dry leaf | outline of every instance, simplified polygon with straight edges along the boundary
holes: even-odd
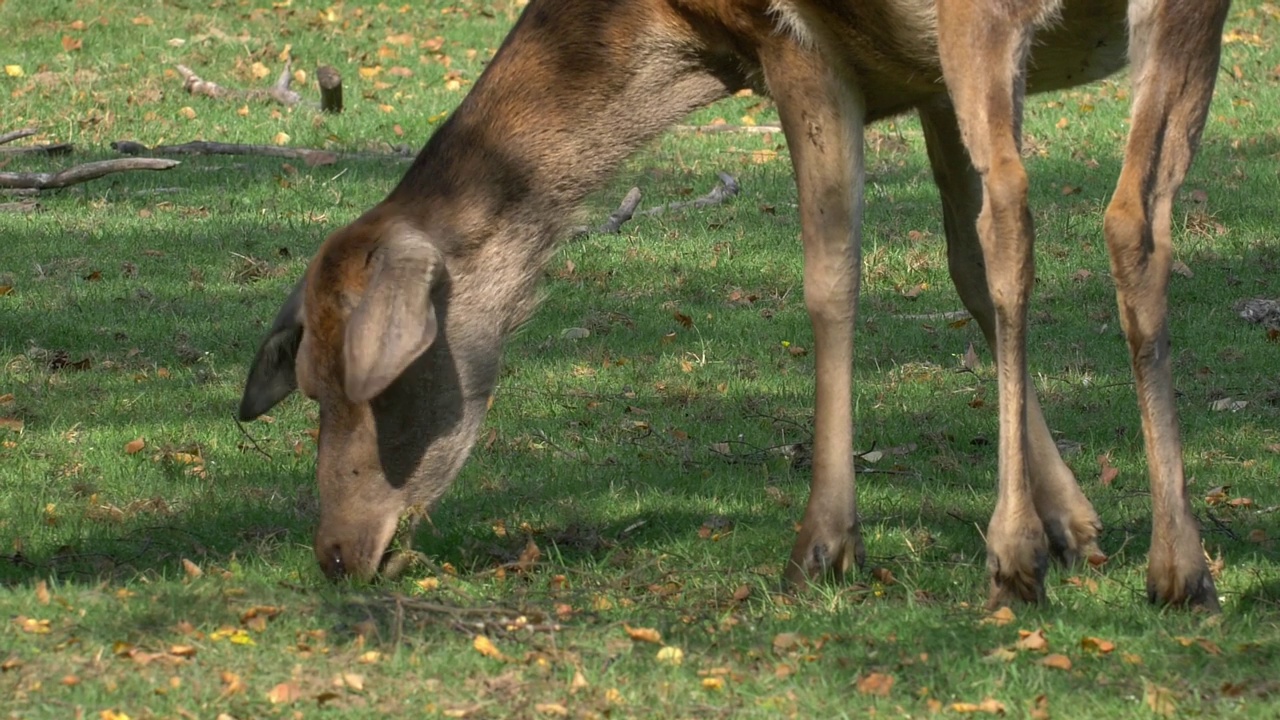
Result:
[[[856,682],[857,691],[862,694],[883,697],[888,696],[895,682],[895,678],[891,675],[873,672],[859,678]]]
[[[204,574],[202,569],[195,563],[184,557],[181,562],[185,573],[187,577],[193,579],[201,577]]]
[[[1051,717],[1047,695],[1041,694],[1034,699],[1032,708],[1029,714],[1031,720],[1050,720]]]
[[[36,583],[35,590],[37,601],[43,605],[48,605],[51,599],[46,580],[40,580]]]
[[[707,677],[702,679],[701,683],[703,688],[709,690],[718,691],[724,689],[724,679],[721,677]]]
[[[799,634],[788,632],[777,634],[772,642],[772,647],[775,652],[780,654],[797,648],[801,642]]]
[[[1144,692],[1144,702],[1155,714],[1165,717],[1172,717],[1177,713],[1177,708],[1172,691],[1149,681],[1145,681]]]
[[[1111,465],[1109,455],[1105,454],[1097,456],[1100,469],[1100,475],[1099,480],[1103,486],[1109,487],[1119,474],[1119,470]]]
[[[289,704],[297,701],[301,699],[303,694],[301,689],[297,683],[293,682],[282,682],[273,687],[267,694],[268,700],[273,704]]]
[[[520,572],[527,572],[535,565],[541,556],[542,552],[532,538],[529,538],[524,549],[523,549],[515,563],[515,569]]]
[[[537,703],[534,707],[535,711],[541,714],[558,717],[567,717],[569,713],[567,708],[563,705],[558,703]]]
[[[1054,653],[1048,655],[1040,660],[1040,664],[1050,668],[1068,671],[1071,669],[1072,665],[1070,658],[1062,654]]]
[[[7,429],[20,434],[24,428],[24,422],[22,419],[14,418],[0,418],[0,428]]]
[[[129,455],[135,454],[141,451],[145,446],[145,441],[140,437],[127,443],[124,447],[124,452]]]
[[[999,715],[1005,714],[1006,709],[1004,704],[991,698],[986,698],[982,702],[977,704],[960,702],[951,704],[950,709],[954,712],[965,714],[984,713],[988,714]]]
[[[1081,648],[1087,651],[1095,651],[1101,654],[1110,654],[1115,648],[1114,643],[1100,638],[1087,636],[1081,639]]]
[[[1045,638],[1043,629],[1039,629],[1034,631],[1019,630],[1019,640],[1015,643],[1016,649],[1037,652],[1042,652],[1048,649],[1047,639]]]
[[[1007,606],[1002,606],[981,621],[981,624],[990,624],[998,626],[1004,626],[1014,621],[1016,617],[1012,610]]]
[[[887,586],[896,584],[896,578],[888,568],[880,567],[876,567],[872,569],[871,573],[874,579]]]
[[[477,635],[473,642],[473,648],[483,656],[505,661],[507,658],[494,644],[486,635]]]
[[[682,649],[672,646],[663,646],[656,654],[655,658],[658,663],[678,666],[683,663],[684,655]]]
[[[646,642],[656,644],[661,644],[662,640],[660,632],[654,629],[648,628],[634,628],[628,625],[624,624],[623,628],[626,633],[632,640],[640,642]]]

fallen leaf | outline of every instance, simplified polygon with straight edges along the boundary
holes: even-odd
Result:
[[[38,580],[35,587],[35,592],[38,602],[43,605],[48,605],[51,600],[51,595],[48,589],[47,581],[43,580]]]
[[[639,642],[646,642],[656,644],[661,644],[662,640],[660,632],[654,629],[648,628],[635,628],[628,625],[624,624],[623,628],[627,635],[633,640]]]
[[[1029,714],[1031,720],[1050,720],[1051,716],[1049,709],[1048,695],[1042,694],[1034,698],[1031,710]]]
[[[515,569],[520,572],[528,572],[537,562],[541,556],[542,552],[534,541],[532,537],[530,537],[515,563]]]
[[[0,663],[0,672],[6,672],[21,668],[23,664],[21,660],[14,656],[10,656]]]
[[[1002,606],[981,621],[981,624],[990,624],[998,626],[1004,626],[1014,621],[1016,617],[1012,610],[1007,606]]]
[[[186,558],[182,558],[181,562],[185,573],[187,577],[193,579],[201,577],[204,574],[202,569],[194,562]]]
[[[895,678],[891,675],[875,672],[857,678],[856,685],[856,689],[860,694],[884,697],[888,696],[895,682]]]
[[[363,691],[364,687],[364,677],[360,674],[348,672],[343,672],[339,677],[344,687],[357,692]]]
[[[381,661],[382,657],[382,652],[371,650],[363,653],[356,660],[361,664],[375,664]]]
[[[125,454],[129,455],[133,455],[141,451],[145,446],[145,442],[143,438],[138,438],[127,443],[124,447]]]
[[[790,632],[776,634],[772,642],[773,651],[780,654],[794,649],[801,644],[801,639],[798,634]]]
[[[1006,708],[1004,704],[992,698],[986,698],[982,702],[977,704],[960,702],[954,703],[950,706],[951,710],[958,713],[966,714],[983,713],[997,715],[1002,715],[1006,713]]]
[[[537,703],[534,707],[535,711],[541,714],[546,715],[560,717],[567,717],[569,713],[568,709],[564,705],[557,703]]]
[[[483,656],[499,660],[505,661],[507,658],[494,644],[486,635],[477,635],[473,642],[473,648]]]
[[[871,573],[874,579],[887,586],[896,584],[896,578],[888,568],[880,567],[876,567],[872,569]]]
[[[701,683],[703,688],[709,690],[718,691],[723,689],[725,683],[723,677],[707,677],[702,679]]]
[[[267,694],[268,700],[273,704],[291,704],[301,699],[303,694],[301,689],[297,683],[293,682],[282,682],[273,687]]]
[[[1099,482],[1105,487],[1109,487],[1119,474],[1118,468],[1111,466],[1109,455],[1104,454],[1096,457],[1100,468]]]
[[[1072,665],[1070,658],[1062,654],[1054,653],[1046,656],[1040,660],[1040,664],[1050,668],[1068,671],[1071,669]]]
[[[1071,280],[1078,282],[1082,282],[1087,280],[1093,276],[1093,274],[1089,269],[1080,268],[1071,275]]]
[[[82,48],[82,39],[64,35],[61,40],[61,44],[65,52],[73,52]]]
[[[1015,642],[1016,649],[1037,652],[1042,652],[1048,650],[1048,642],[1044,635],[1044,629],[1038,629],[1034,631],[1019,630],[1019,640]]]
[[[1233,412],[1237,412],[1248,406],[1248,401],[1231,399],[1232,398],[1222,398],[1211,402],[1211,410],[1218,412],[1226,411]]]
[[[6,429],[20,434],[24,428],[24,422],[22,419],[14,418],[0,418],[0,428]]]
[[[1089,636],[1081,638],[1081,647],[1086,651],[1094,651],[1103,654],[1110,654],[1115,648],[1114,643],[1100,638]]]
[[[1170,267],[1172,272],[1190,279],[1195,276],[1193,272],[1184,262],[1175,260]]]
[[[658,663],[678,666],[683,663],[684,655],[683,650],[677,647],[671,646],[663,646],[656,654],[655,658]]]
[[[1146,680],[1144,690],[1144,702],[1155,714],[1165,717],[1173,717],[1178,710],[1171,690]]]

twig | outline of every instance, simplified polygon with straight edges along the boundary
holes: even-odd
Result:
[[[166,170],[181,164],[177,161],[152,158],[126,158],[92,162],[79,165],[54,173],[18,173],[0,172],[0,187],[47,189],[61,188],[99,178],[112,173],[140,170]]]
[[[286,61],[284,69],[271,88],[264,90],[260,89],[244,90],[226,88],[208,80],[204,80],[188,67],[181,64],[176,65],[177,72],[183,79],[183,87],[191,94],[217,99],[229,98],[258,100],[269,99],[288,107],[293,107],[302,101],[301,95],[289,88],[291,80],[291,63]]]
[[[20,139],[34,135],[39,131],[35,128],[25,128],[0,134],[0,145],[5,144]]]
[[[260,447],[260,446],[254,437],[249,433],[240,420],[236,417],[235,421],[240,431],[245,438],[248,439],[254,449],[268,460],[273,462],[272,456]]]
[[[722,203],[740,192],[740,187],[736,179],[727,173],[723,172],[717,172],[720,181],[706,194],[692,201],[680,202],[675,202],[641,211],[637,214],[649,216],[656,216],[668,212],[676,212],[691,208],[699,209]]]
[[[300,159],[312,166],[333,164],[337,162],[338,154],[330,151],[301,148],[196,141],[175,145],[164,145],[149,147],[134,141],[124,140],[112,142],[111,147],[122,154],[137,155],[145,153],[167,155],[212,154],[239,155],[251,155]]]
[[[622,225],[632,218],[641,200],[641,190],[637,187],[632,187],[625,196],[620,205],[596,231],[600,234],[618,234]]]
[[[891,317],[901,320],[944,321],[950,322],[960,320],[968,319],[972,317],[970,313],[966,310],[957,310],[957,311],[917,314],[910,314],[892,315]]]
[[[14,147],[0,147],[0,154],[7,155],[43,154],[46,155],[63,155],[71,153],[75,147],[69,143],[58,143],[54,144]]]
[[[679,125],[672,127],[673,131],[681,133],[733,133],[756,134],[782,133],[782,127],[775,125],[760,125],[756,126],[721,124],[714,125]]]

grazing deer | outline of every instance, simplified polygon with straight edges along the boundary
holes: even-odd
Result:
[[[369,578],[377,572],[403,512],[432,505],[450,485],[473,446],[495,384],[504,340],[534,309],[536,283],[573,210],[629,154],[686,114],[747,86],[770,94],[777,104],[798,184],[804,258],[804,296],[815,334],[816,398],[811,495],[785,575],[795,583],[846,572],[865,559],[855,501],[851,377],[864,179],[863,130],[869,122],[915,109],[922,119],[928,154],[941,195],[950,273],[963,303],[977,320],[997,360],[999,391],[998,497],[987,535],[990,604],[1041,600],[1048,556],[1070,562],[1095,551],[1100,522],[1054,445],[1026,369],[1027,301],[1033,285],[1033,232],[1020,141],[1024,94],[1093,82],[1131,63],[1133,105],[1123,169],[1103,222],[1122,323],[1129,344],[1150,470],[1154,518],[1147,591],[1152,602],[1215,609],[1219,605],[1186,493],[1171,374],[1166,304],[1171,258],[1171,205],[1199,141],[1211,97],[1229,0],[532,0],[476,85],[385,200],[327,239],[281,310],[254,360],[239,412],[244,420],[259,416],[297,387],[321,406],[317,476],[322,510],[314,550],[326,575]]]

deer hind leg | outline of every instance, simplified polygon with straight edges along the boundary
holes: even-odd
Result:
[[[963,303],[977,322],[993,352],[996,347],[995,311],[987,284],[986,270],[976,223],[982,204],[982,183],[963,145],[953,108],[947,103],[919,110],[935,181],[941,193],[950,275]],[[1101,524],[1094,509],[1079,487],[1071,470],[1063,461],[1049,431],[1033,387],[1028,379],[1025,384],[1028,467],[1034,508],[1044,527],[1053,557],[1068,565],[1099,552],[1096,542]]]
[[[863,179],[863,102],[855,86],[843,79],[815,53],[779,36],[760,55],[766,79],[777,105],[793,162],[799,195],[804,257],[804,297],[814,332],[816,388],[811,494],[785,574],[788,581],[800,585],[825,574],[840,576],[866,559],[857,515],[852,443],[853,434],[851,384],[854,321],[860,277],[860,227]]]
[[[1033,1],[1014,4],[966,0],[939,0],[939,47],[944,77],[954,106],[964,144],[982,181],[983,203],[976,222],[995,319],[995,348],[999,394],[998,499],[986,534],[991,607],[1015,600],[1043,602],[1048,543],[1042,520],[1036,510],[1028,470],[1026,338],[1026,310],[1033,282],[1033,230],[1027,199],[1028,179],[1020,157],[1021,108],[1024,91],[1024,70],[1035,24],[1044,18],[1048,9]]]
[[[1148,597],[1153,603],[1218,608],[1216,591],[1202,552],[1199,530],[1187,499],[1172,379],[1167,318],[1167,291],[1172,255],[1172,202],[1194,155],[1210,104],[1220,51],[1220,36],[1229,3],[1225,0],[1172,0],[1134,3],[1130,5],[1130,46],[1134,92],[1131,127],[1119,182],[1104,217],[1104,233],[1110,255],[1120,317],[1130,350],[1148,460],[1153,504],[1153,529],[1148,571]]]

